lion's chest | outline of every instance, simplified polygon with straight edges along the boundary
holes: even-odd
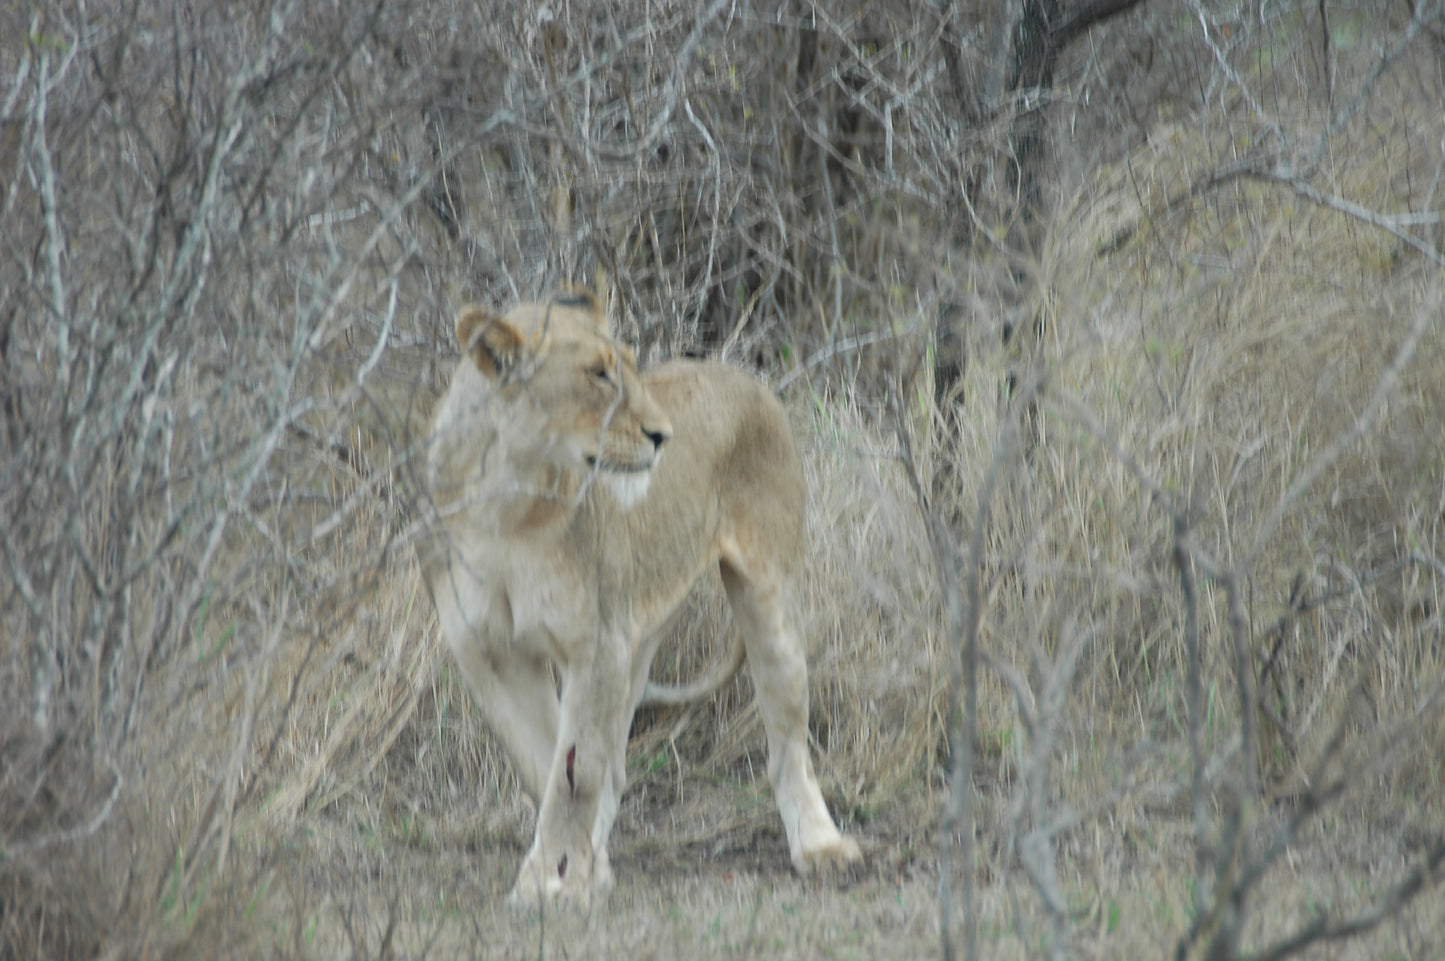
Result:
[[[595,613],[586,609],[590,593],[568,559],[546,556],[525,546],[503,543],[486,548],[454,552],[446,575],[433,578],[439,616],[445,637],[469,637],[485,646],[525,646],[562,663],[573,659],[595,620]]]
[[[595,613],[587,609],[586,600],[590,593],[569,565],[522,556],[515,558],[504,578],[507,606],[510,613],[514,637],[518,642],[547,645],[549,656],[562,661],[570,660],[576,653],[572,648],[591,632],[591,626],[595,621]]]

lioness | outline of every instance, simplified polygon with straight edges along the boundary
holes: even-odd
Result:
[[[807,741],[808,699],[804,651],[792,624],[787,577],[801,547],[805,485],[785,414],[773,396],[753,378],[719,363],[671,362],[642,377],[632,353],[610,336],[604,312],[590,291],[576,291],[517,307],[504,317],[470,305],[455,320],[463,356],[433,421],[425,476],[435,517],[419,552],[445,640],[538,811],[535,835],[509,899],[522,907],[556,896],[585,904],[612,884],[606,844],[625,784],[625,752],[632,716],[643,699],[666,701],[702,696],[721,685],[742,660],[740,649],[717,678],[682,691],[649,687],[647,680],[664,624],[708,566],[717,562],[749,660],[768,743],[768,770],[796,871],[803,874],[861,860],[857,843],[842,836],[829,815],[812,768]]]

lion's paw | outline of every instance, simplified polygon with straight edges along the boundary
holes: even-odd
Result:
[[[563,907],[585,912],[604,904],[613,885],[613,876],[605,853],[595,859],[589,871],[586,865],[569,871],[566,857],[559,859],[556,871],[545,871],[537,858],[529,857],[524,863],[507,901],[509,908],[525,912],[547,907]]]
[[[800,874],[807,876],[818,876],[825,877],[844,872],[862,863],[863,858],[861,850],[853,839],[839,835],[826,842],[804,849],[796,866]]]

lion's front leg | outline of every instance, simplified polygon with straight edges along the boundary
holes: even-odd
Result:
[[[508,901],[524,909],[556,898],[585,907],[611,889],[612,877],[606,846],[625,782],[625,747],[632,712],[628,674],[628,645],[624,642],[602,641],[587,662],[569,665],[563,674],[557,746],[539,808],[536,833]]]
[[[556,745],[558,725],[558,700],[546,660],[518,649],[509,641],[484,640],[480,635],[465,634],[459,642],[448,636],[457,663],[492,731],[501,742],[512,762],[513,769],[523,790],[540,804]]]

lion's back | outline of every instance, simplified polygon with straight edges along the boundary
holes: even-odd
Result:
[[[766,458],[759,469],[772,468],[771,473],[800,471],[796,449],[785,410],[766,385],[749,373],[719,362],[681,360],[665,363],[644,377],[647,387],[672,420],[675,435],[687,434],[708,439],[718,457],[738,460],[737,469],[750,470],[748,462],[755,457]]]

